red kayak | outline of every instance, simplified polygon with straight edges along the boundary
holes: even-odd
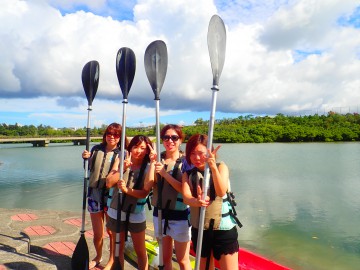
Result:
[[[292,270],[289,268],[281,265],[277,263],[259,255],[244,249],[240,247],[239,252],[238,269],[241,270]],[[158,251],[158,244],[156,240],[152,241],[148,240],[145,242],[149,261],[149,269],[158,269],[159,262]],[[137,263],[137,258],[136,253],[134,250],[131,238],[125,243],[125,254],[127,258],[136,263]],[[191,245],[190,255],[191,264],[194,269],[195,266],[195,253]],[[220,270],[219,262],[215,260],[215,267]],[[173,257],[174,261],[176,261],[175,254]],[[177,267],[173,269],[178,269]]]
[[[292,269],[281,265],[262,256],[242,248],[240,248],[239,251],[238,269],[241,270],[290,270]],[[192,243],[191,242],[191,247],[190,254],[195,257],[195,253],[193,249]],[[220,269],[219,262],[215,260],[215,267],[219,269]]]

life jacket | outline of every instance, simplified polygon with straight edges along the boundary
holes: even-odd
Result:
[[[147,197],[139,199],[128,194],[123,194],[121,205],[121,211],[126,212],[125,227],[124,229],[125,233],[125,241],[127,241],[128,235],[128,231],[130,215],[132,213],[140,213],[143,209],[147,201]],[[133,171],[128,168],[123,175],[123,177],[126,182],[126,187],[140,190],[144,188],[145,172],[148,167],[148,162],[144,160],[142,164],[140,169]],[[118,210],[118,198],[119,194],[117,185],[115,186],[113,195],[111,203],[111,208]]]
[[[91,159],[90,170],[89,187],[94,188],[104,188],[106,185],[106,178],[108,174],[112,168],[114,163],[119,152],[119,149],[117,148],[105,154],[103,147],[99,145],[94,147],[93,152]]]
[[[176,210],[183,210],[187,209],[187,205],[183,203],[183,199],[181,193],[177,192],[165,179],[161,179],[161,187],[162,200],[161,209]],[[175,161],[171,162],[168,164],[164,165],[166,172],[170,173],[172,177],[176,180],[180,182],[182,181],[182,174],[181,169],[184,157],[180,152],[180,157]],[[156,185],[153,190],[152,200],[151,202],[153,206],[158,206],[158,197],[159,191]],[[166,157],[165,156],[165,152],[162,153],[162,158]]]
[[[148,162],[143,162],[140,169],[133,171],[128,168],[124,173],[123,177],[126,182],[126,186],[129,188],[138,189],[143,189],[144,185],[145,176],[145,172],[148,166]],[[143,209],[146,202],[146,198],[140,199],[124,193],[122,196],[121,211],[129,213],[140,213]],[[117,186],[115,186],[110,207],[117,210],[118,206],[118,195],[119,191]]]
[[[229,191],[226,194],[226,198],[222,197],[216,196],[215,189],[210,170],[209,192],[208,195],[210,198],[210,203],[205,209],[204,230],[220,230],[222,229],[220,225],[223,219],[229,219],[225,222],[231,222],[232,224],[231,217],[241,229],[242,225],[236,216],[235,205],[236,205],[235,198],[234,194]],[[195,167],[187,172],[189,179],[189,183],[192,194],[195,197],[197,197],[197,187],[198,185],[202,186],[202,182],[204,181],[204,172],[200,171]],[[194,228],[198,228],[199,223],[200,211],[201,207],[190,207],[190,223]],[[219,164],[217,162],[217,167]]]
[[[166,235],[167,228],[169,227],[169,220],[174,218],[187,219],[188,215],[188,212],[183,212],[188,209],[188,205],[184,204],[182,194],[173,188],[165,179],[161,179],[157,186],[153,190],[152,205],[160,208],[163,212],[164,225],[163,234]],[[180,182],[182,181],[182,173],[181,169],[183,164],[184,157],[181,151],[180,156],[177,160],[164,165],[166,172],[171,173],[171,176],[176,180]],[[159,192],[161,195],[161,207],[158,200]],[[163,152],[161,154],[162,159],[164,159],[166,154],[167,153]]]

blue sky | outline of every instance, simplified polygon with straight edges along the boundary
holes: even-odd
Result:
[[[55,127],[82,127],[86,125],[87,103],[81,81],[81,69],[89,60],[97,60],[100,64],[100,81],[91,116],[91,124],[96,126],[121,121],[122,109],[122,98],[115,71],[115,58],[117,50],[122,47],[129,47],[134,50],[137,61],[136,75],[128,98],[127,121],[128,126],[155,124],[155,105],[153,94],[144,71],[143,58],[146,46],[156,39],[164,40],[168,49],[169,66],[160,99],[160,122],[166,123],[192,124],[198,117],[208,121],[211,102],[212,75],[206,40],[208,23],[213,14],[219,14],[224,21],[227,32],[227,41],[225,65],[220,79],[216,118],[235,117],[245,114],[263,115],[284,114],[300,114],[304,112],[326,112],[341,107],[343,111],[358,112],[360,101],[360,80],[358,75],[360,68],[360,6],[357,0],[340,0],[317,1],[309,0],[230,1],[220,0],[125,0],[41,0],[2,0],[0,35],[0,113],[0,123],[12,124],[35,125],[43,124]]]

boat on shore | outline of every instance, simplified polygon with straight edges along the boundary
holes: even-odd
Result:
[[[291,270],[291,268],[281,265],[260,255],[245,249],[241,248],[239,250],[238,270]],[[158,253],[159,248],[157,240],[147,240],[145,242],[149,260],[149,269],[158,269],[159,260]],[[137,263],[137,257],[130,237],[125,244],[125,256],[130,260]],[[195,266],[195,253],[191,245],[190,255],[191,263],[193,269]],[[219,261],[215,261],[215,265],[216,269],[220,269]],[[173,269],[179,269],[177,264],[175,262],[173,265]],[[173,261],[176,262],[175,254],[173,256]]]

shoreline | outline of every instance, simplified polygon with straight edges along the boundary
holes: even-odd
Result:
[[[0,247],[7,247],[6,249],[0,248],[0,270],[13,269],[29,270],[38,269],[57,270],[55,269],[67,270],[71,270],[71,258],[80,237],[81,221],[81,212],[49,210],[39,210],[19,208],[9,209],[0,207]],[[265,269],[290,270],[288,268],[250,251],[240,248],[239,258],[242,258],[243,269]],[[86,211],[85,220],[85,231],[84,235],[87,243],[90,261],[94,257],[95,253],[94,247],[92,241],[93,234],[92,233],[89,213]],[[104,238],[103,255],[103,262],[93,270],[102,270],[106,264],[109,254],[109,243],[107,233]],[[147,220],[146,236],[146,240],[155,241],[153,223]],[[124,269],[136,269],[136,264],[132,261],[126,255]],[[273,268],[253,268],[252,263],[256,263],[256,266],[264,266]],[[178,270],[178,264],[173,262],[173,269]],[[150,266],[149,269],[155,269]]]
[[[41,269],[52,269],[71,270],[71,258],[76,245],[80,237],[81,221],[81,213],[68,211],[47,210],[21,209],[17,208],[13,209],[0,208],[0,269],[20,269],[24,270]],[[90,216],[86,212],[85,221],[85,237],[88,247],[90,260],[94,257],[95,253],[94,247],[92,241],[92,234]],[[94,269],[103,269],[109,257],[109,242],[106,236],[104,240],[103,253],[104,260],[100,266]],[[125,260],[125,269],[136,269],[133,263]],[[147,230],[146,233],[151,239],[151,230]]]

